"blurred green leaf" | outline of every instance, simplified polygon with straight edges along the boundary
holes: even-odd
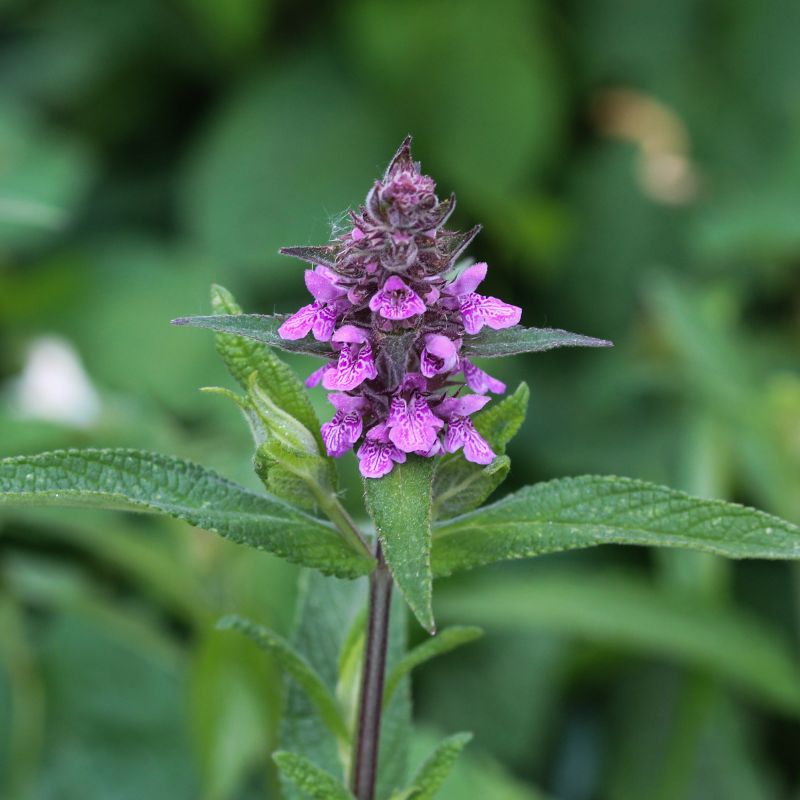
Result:
[[[481,629],[473,626],[452,626],[441,631],[435,637],[428,639],[408,652],[394,667],[386,678],[384,690],[384,705],[388,705],[400,681],[414,669],[424,663],[481,637],[483,633]]]
[[[192,650],[189,674],[189,708],[192,732],[198,756],[197,760],[203,777],[203,800],[225,800],[240,796],[242,788],[257,770],[264,772],[266,764],[265,742],[269,740],[278,710],[274,698],[265,683],[278,677],[264,670],[264,659],[245,639],[206,630]]]
[[[5,94],[0,103],[0,253],[40,245],[55,234],[62,232],[72,223],[93,177],[94,170],[90,154],[85,145],[67,134],[50,131],[26,108]]]
[[[279,751],[273,754],[273,758],[283,775],[293,783],[308,796],[317,800],[353,800],[353,795],[343,786],[341,782],[317,766],[306,757],[285,751]]]
[[[461,589],[452,589],[441,594],[439,601],[443,613],[450,617],[469,617],[488,628],[525,628],[551,630],[639,653],[675,660],[714,674],[756,695],[770,706],[795,716],[800,715],[800,665],[784,638],[762,621],[736,609],[705,607],[692,598],[679,595],[623,573],[588,573],[575,571],[558,573],[537,573],[523,579],[508,576],[480,580]]]
[[[760,511],[724,501],[694,498],[679,491],[632,479],[602,476],[583,476],[547,482],[524,488],[491,505],[434,526],[433,573],[440,575],[498,561],[603,544],[631,544],[694,549],[734,558],[800,559],[800,527]]]
[[[536,328],[526,328],[522,326],[515,326],[510,328],[499,330],[486,329],[473,336],[466,336],[464,342],[464,351],[477,357],[486,358],[502,357],[530,352],[541,352],[561,347],[612,347],[613,343],[609,341],[581,335],[558,329]]]
[[[278,333],[278,328],[287,319],[287,315],[235,314],[231,315],[181,317],[172,321],[174,325],[206,328],[231,335],[246,337],[286,351],[320,356],[332,354],[330,343],[317,341],[310,337],[300,340],[283,340]]]
[[[376,97],[400,136],[411,129],[421,147],[461,194],[477,202],[491,203],[492,198],[516,192],[547,163],[557,147],[562,126],[560,82],[551,47],[553,38],[543,6],[518,0],[499,0],[490,6],[477,0],[442,0],[434,4],[418,0],[394,6],[374,0],[364,0],[346,5],[342,23],[347,55],[355,61],[361,75],[375,87]],[[430,54],[442,54],[433,63]]]
[[[334,58],[324,48],[304,50],[292,57],[285,53],[265,70],[252,70],[244,85],[231,87],[231,95],[219,108],[207,130],[203,131],[186,166],[181,193],[183,217],[189,232],[203,250],[220,263],[236,264],[264,282],[272,292],[298,275],[296,268],[286,259],[276,260],[273,256],[280,246],[328,241],[330,234],[330,219],[364,196],[382,160],[386,158],[381,115],[374,113],[374,107],[358,93],[357,85],[340,71]]]
[[[283,670],[294,679],[315,707],[326,726],[344,743],[349,743],[351,735],[341,713],[336,700],[323,681],[306,659],[295,650],[290,643],[269,629],[237,616],[233,615],[221,619],[217,626],[221,630],[233,629],[241,632],[274,657]]]
[[[272,552],[294,562],[307,564],[325,571],[351,577],[370,571],[370,561],[351,550],[330,526],[291,507],[278,499],[254,493],[198,465],[178,459],[132,450],[87,450],[83,451],[60,451],[29,457],[19,457],[0,460],[0,506],[41,505],[90,506],[126,510],[161,512],[219,534],[236,542]]]
[[[374,522],[386,562],[398,587],[421,625],[431,634],[435,629],[431,601],[432,593],[431,548],[432,487],[434,459],[422,458],[411,454],[403,464],[396,464],[390,473],[378,479],[364,478],[366,507]]]

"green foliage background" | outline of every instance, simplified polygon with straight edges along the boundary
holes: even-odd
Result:
[[[249,311],[292,311],[303,299],[301,264],[276,256],[278,246],[323,242],[341,211],[359,201],[405,134],[415,135],[415,153],[445,193],[458,192],[458,226],[486,225],[470,254],[491,264],[489,290],[524,306],[526,324],[561,327],[615,340],[614,351],[559,351],[491,363],[512,388],[523,378],[532,387],[528,420],[510,447],[510,487],[576,473],[621,474],[753,504],[797,522],[800,512],[800,5],[789,0],[525,2],[521,0],[354,0],[333,4],[276,0],[5,1],[0,18],[0,456],[71,446],[137,446],[197,459],[254,488],[249,433],[227,404],[194,389],[228,382],[208,335],[167,326],[178,315],[207,313],[210,282],[228,284]],[[800,660],[800,575],[792,564],[732,563],[701,555],[595,548],[438,581],[434,603],[442,623],[483,624],[487,637],[416,672],[417,764],[431,748],[429,731],[473,730],[476,736],[441,797],[755,800],[800,797]],[[286,633],[294,614],[297,572],[292,566],[172,522],[90,512],[17,511],[0,518],[0,793],[13,798],[248,800],[280,796],[269,753],[277,747],[282,691],[277,665],[249,642],[213,628],[222,613],[239,613]],[[29,350],[46,335],[74,346],[99,397],[99,411],[85,424],[23,415]],[[360,509],[360,490],[350,458],[343,460],[348,505]],[[293,361],[305,375],[314,359]]]

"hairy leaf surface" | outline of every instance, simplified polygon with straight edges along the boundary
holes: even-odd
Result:
[[[405,464],[396,464],[390,473],[379,479],[364,479],[367,508],[375,524],[386,562],[398,587],[422,626],[431,633],[435,630],[431,601],[432,593],[431,549],[432,483],[434,460],[410,455]]]
[[[128,449],[107,450],[72,450],[0,459],[0,506],[41,505],[84,506],[163,513],[216,533],[232,541],[268,551],[292,561],[343,577],[354,577],[369,572],[372,561],[348,548],[332,526],[302,512],[275,497],[253,492],[197,464],[172,457]]]
[[[557,329],[541,328],[527,328],[523,326],[514,326],[506,329],[498,330],[485,329],[476,335],[464,337],[464,351],[477,357],[490,358],[533,352],[540,352],[562,347],[613,347],[613,342]]]
[[[695,498],[679,491],[637,480],[607,476],[582,476],[551,481],[524,488],[491,505],[436,525],[432,560],[435,574],[442,575],[498,561],[603,544],[624,544],[687,548],[737,558],[800,559],[800,527],[760,511],[728,502]]]
[[[353,795],[346,789],[342,783],[327,772],[314,764],[310,759],[297,754],[285,751],[279,751],[273,754],[273,759],[282,774],[307,796],[319,800],[354,800]]]
[[[196,316],[184,317],[173,320],[173,324],[180,326],[187,326],[211,329],[218,332],[255,340],[286,351],[319,356],[330,355],[332,351],[329,343],[317,341],[310,336],[300,340],[283,340],[278,333],[278,328],[289,316],[287,315],[234,314],[230,315]]]

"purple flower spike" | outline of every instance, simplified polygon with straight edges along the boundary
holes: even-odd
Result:
[[[375,294],[370,301],[369,308],[384,318],[390,320],[404,320],[410,317],[424,313],[426,309],[425,303],[398,275],[392,275],[387,280],[382,289]]]
[[[473,391],[482,395],[491,392],[497,394],[503,394],[506,390],[506,385],[502,382],[496,379],[472,363],[467,358],[461,359],[461,369],[465,377],[467,386]]]
[[[389,415],[386,425],[389,430],[389,438],[402,452],[428,452],[434,445],[437,439],[437,434],[444,424],[441,419],[433,414],[426,399],[415,392],[408,400],[398,396],[394,397],[391,402]]]
[[[286,320],[278,330],[283,339],[300,339],[312,334],[317,340],[331,342],[329,361],[306,380],[308,386],[322,385],[333,392],[328,398],[337,411],[321,430],[328,454],[337,457],[355,447],[364,477],[380,478],[410,454],[425,457],[462,450],[466,459],[483,465],[491,462],[495,455],[468,418],[489,402],[488,393],[503,394],[506,386],[470,362],[462,353],[465,337],[486,328],[499,329],[518,324],[522,310],[476,291],[487,276],[487,263],[479,262],[459,270],[455,263],[480,228],[461,234],[444,227],[455,206],[455,197],[439,200],[433,179],[422,173],[419,163],[413,160],[408,138],[396,153],[383,177],[375,182],[363,205],[349,214],[349,226],[323,247],[290,248],[287,253],[299,255],[314,266],[305,272],[305,283],[314,301]],[[461,394],[466,385],[474,394]]]
[[[445,336],[436,334],[428,334],[424,340],[425,344],[420,357],[420,371],[426,377],[431,378],[440,373],[453,371],[458,361],[458,352],[455,344]]]
[[[379,478],[389,473],[392,469],[395,463],[404,463],[406,459],[406,454],[395,447],[388,439],[385,424],[379,424],[368,431],[364,440],[357,453],[359,460],[359,468],[362,475],[368,478]]]

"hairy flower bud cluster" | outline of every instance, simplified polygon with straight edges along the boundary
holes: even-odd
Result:
[[[286,248],[282,252],[302,258],[314,266],[305,273],[305,283],[314,300],[282,323],[278,334],[288,341],[310,336],[331,345],[330,361],[307,378],[308,386],[323,385],[336,412],[320,429],[329,455],[337,458],[355,447],[363,476],[382,477],[411,453],[426,457],[459,451],[471,462],[487,465],[496,457],[469,418],[489,401],[488,393],[504,393],[505,385],[476,366],[461,353],[465,337],[488,327],[497,330],[518,324],[522,309],[476,292],[488,269],[485,263],[474,264],[458,272],[455,262],[481,228],[462,233],[444,230],[455,203],[454,195],[441,202],[435,193],[435,182],[413,161],[408,138],[393,158],[383,178],[374,184],[362,208],[350,214],[351,227],[324,247]]]

